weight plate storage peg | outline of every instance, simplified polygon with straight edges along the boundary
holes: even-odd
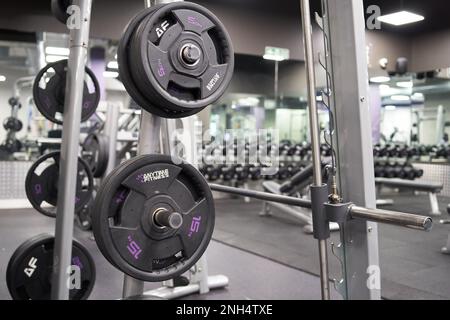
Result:
[[[104,135],[94,133],[87,136],[82,146],[82,157],[88,164],[95,178],[101,178],[107,169],[109,153],[109,139]]]
[[[97,193],[92,218],[94,237],[103,255],[114,265],[123,272],[137,279],[154,282],[171,279],[182,274],[195,264],[207,248],[214,228],[215,214],[213,199],[209,186],[197,169],[187,163],[174,164],[170,156],[160,155],[143,155],[122,163],[108,175]]]
[[[56,151],[47,154],[38,159],[31,167],[28,172],[26,177],[25,186],[27,197],[30,202],[35,209],[45,215],[51,217],[56,217],[56,210],[58,194],[58,185],[60,166],[60,152]],[[88,203],[92,195],[94,183],[91,171],[87,163],[79,157],[78,162],[78,168],[75,202],[75,211],[78,212]]]
[[[53,14],[61,23],[66,24],[69,17],[69,15],[67,12],[68,7],[73,4],[73,0],[52,0],[51,3],[51,10]]]
[[[18,247],[10,259],[7,268],[7,273],[6,278],[8,290],[14,300],[49,300],[51,293],[51,281],[53,269],[53,253],[55,238],[47,234],[41,234],[26,241]],[[72,247],[71,272],[68,276],[69,292],[69,298],[72,300],[83,300],[88,298],[94,286],[96,273],[94,261],[85,247],[79,242],[74,240]]]
[[[60,60],[49,64],[37,73],[33,87],[33,96],[36,106],[43,116],[54,123],[61,124],[63,123],[67,69],[68,60]],[[81,122],[87,121],[95,112],[100,99],[100,90],[98,82],[93,72],[86,66],[82,105],[82,111]]]
[[[124,85],[131,96],[140,106],[149,112],[165,118],[181,118],[200,112],[202,109],[218,100],[224,93],[232,77],[234,66],[234,53],[231,40],[224,26],[216,16],[202,6],[188,2],[177,2],[158,6],[145,10],[134,17],[127,27],[121,40],[118,51],[119,73]]]

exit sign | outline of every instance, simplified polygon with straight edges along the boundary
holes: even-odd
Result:
[[[264,59],[271,60],[279,61],[288,60],[290,57],[290,53],[289,49],[285,48],[280,48],[276,47],[266,46],[265,48]]]

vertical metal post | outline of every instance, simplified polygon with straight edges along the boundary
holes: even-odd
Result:
[[[106,118],[104,131],[108,138],[109,147],[108,148],[108,162],[106,170],[104,176],[105,177],[116,167],[117,163],[117,158],[116,160],[117,154],[116,149],[117,145],[118,123],[119,118],[120,114],[120,108],[121,104],[111,103],[108,107]]]
[[[313,172],[313,186],[322,187],[321,159],[320,154],[320,136],[316,100],[314,62],[312,39],[312,28],[310,16],[310,11],[309,0],[301,0],[301,13],[303,32],[303,36],[305,52],[305,60],[307,72],[307,84],[309,107],[309,116],[312,152]],[[319,247],[320,269],[321,291],[323,301],[324,300],[330,300],[330,295],[328,269],[327,239],[320,239],[318,242]]]
[[[54,264],[51,295],[51,299],[67,300],[69,296],[69,289],[67,283],[68,273],[71,263],[71,256],[73,236],[73,228],[78,160],[80,126],[84,83],[86,61],[87,57],[92,0],[77,0],[73,3],[80,7],[80,28],[71,30],[70,35],[70,53],[68,63],[64,112],[64,124],[62,137],[58,193],[58,200],[55,231]]]
[[[164,119],[151,114],[144,110],[142,110],[139,134],[138,147],[138,155],[160,153],[170,154],[170,131],[174,126],[174,121],[172,120]],[[133,278],[125,274],[124,276],[123,295],[124,298],[143,294],[144,286],[144,282]],[[143,0],[146,8],[150,7],[160,3],[166,3],[174,1]]]
[[[332,66],[332,79],[334,91],[335,138],[337,143],[337,168],[340,193],[345,202],[350,201],[360,206],[371,208],[376,208],[370,112],[368,102],[368,78],[365,33],[364,9],[362,0],[324,0],[327,9],[324,18],[328,27],[330,42],[330,59]],[[343,294],[346,299],[380,299],[378,245],[378,237],[377,224],[355,219],[341,225],[341,239],[343,251]]]
[[[444,134],[445,132],[445,112],[442,104],[437,107],[436,126],[436,144],[439,145],[442,143]]]
[[[279,93],[279,61],[276,60],[275,63],[274,81],[274,93],[276,105],[278,108],[279,97],[278,99]]]

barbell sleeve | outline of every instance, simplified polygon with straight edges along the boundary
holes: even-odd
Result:
[[[433,222],[430,217],[407,213],[392,211],[376,209],[370,209],[354,205],[350,205],[349,210],[349,214],[351,218],[357,218],[364,219],[370,221],[397,225],[409,228],[418,229],[428,231],[431,229]]]
[[[432,228],[433,220],[429,217],[408,213],[360,207],[353,204],[349,204],[347,212],[348,212],[348,218],[355,219],[362,219],[370,221],[401,226],[403,227],[428,231]],[[238,195],[244,197],[248,197],[265,201],[278,203],[311,209],[312,205],[310,200],[301,199],[293,197],[257,191],[220,185],[216,184],[209,184],[211,190],[219,192]]]

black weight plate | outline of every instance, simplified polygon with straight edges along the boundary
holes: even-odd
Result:
[[[171,112],[167,110],[162,110],[153,107],[153,102],[151,97],[149,97],[138,89],[130,69],[130,65],[132,65],[136,62],[130,57],[131,53],[130,48],[130,39],[135,29],[144,18],[163,5],[156,5],[156,6],[146,9],[138,13],[127,25],[119,43],[117,56],[119,68],[120,79],[124,85],[128,93],[137,104],[149,112],[158,116],[166,118],[177,118],[186,117],[197,113],[193,111],[188,113],[175,112]],[[147,90],[143,91],[147,93]]]
[[[201,257],[210,240],[214,225],[214,206],[211,192],[205,180],[195,168],[187,164],[174,165],[170,156],[156,155],[145,155],[123,163],[110,173],[100,188],[96,198],[93,213],[93,232],[99,248],[107,260],[126,274],[145,281],[164,281],[184,273]],[[154,223],[151,215],[160,208],[178,212],[183,215],[183,224],[179,229],[161,228]]]
[[[103,176],[107,168],[109,155],[109,142],[107,137],[100,134],[93,133],[87,136],[82,146],[82,155],[83,159],[87,162],[95,178],[99,178]]]
[[[10,259],[7,268],[6,278],[8,290],[14,300],[46,300],[50,299],[51,289],[51,278],[53,270],[53,259],[54,237],[47,234],[41,234],[26,241],[18,247]],[[88,298],[94,286],[95,280],[95,265],[91,256],[85,247],[80,243],[74,240],[72,248],[72,266],[78,266],[80,271],[79,286],[69,290],[69,298],[72,300],[82,300]],[[77,280],[69,282],[73,285],[77,285]]]
[[[28,199],[34,208],[41,213],[52,218],[56,216],[56,210],[58,193],[59,167],[60,151],[55,151],[44,155],[35,162],[30,168],[27,174],[25,184],[25,188]],[[78,172],[77,179],[75,211],[78,212],[88,203],[92,195],[93,189],[93,177],[90,169],[87,163],[79,157],[78,162]],[[46,202],[50,207],[43,206]]]
[[[51,10],[53,14],[61,23],[66,24],[69,17],[69,15],[67,12],[67,8],[71,5],[73,1],[71,0],[52,0],[51,3]]]
[[[138,31],[132,39],[131,49],[134,53],[134,62],[131,66],[132,74],[137,76],[141,81],[136,81],[138,88],[152,96],[153,107],[178,111],[199,111],[218,100],[223,94],[231,80],[234,64],[234,56],[231,41],[222,23],[208,10],[196,4],[185,2],[178,2],[161,7],[142,21]],[[202,53],[196,66],[189,66],[180,62],[181,50],[185,44],[195,44]]]
[[[33,87],[33,96],[36,106],[45,118],[57,124],[63,124],[62,118],[64,111],[65,93],[67,69],[67,60],[60,60],[49,64],[37,73]],[[100,91],[99,84],[93,72],[86,66],[86,76],[89,80],[88,82],[85,77],[83,95],[81,122],[87,121],[95,112],[100,100]]]

